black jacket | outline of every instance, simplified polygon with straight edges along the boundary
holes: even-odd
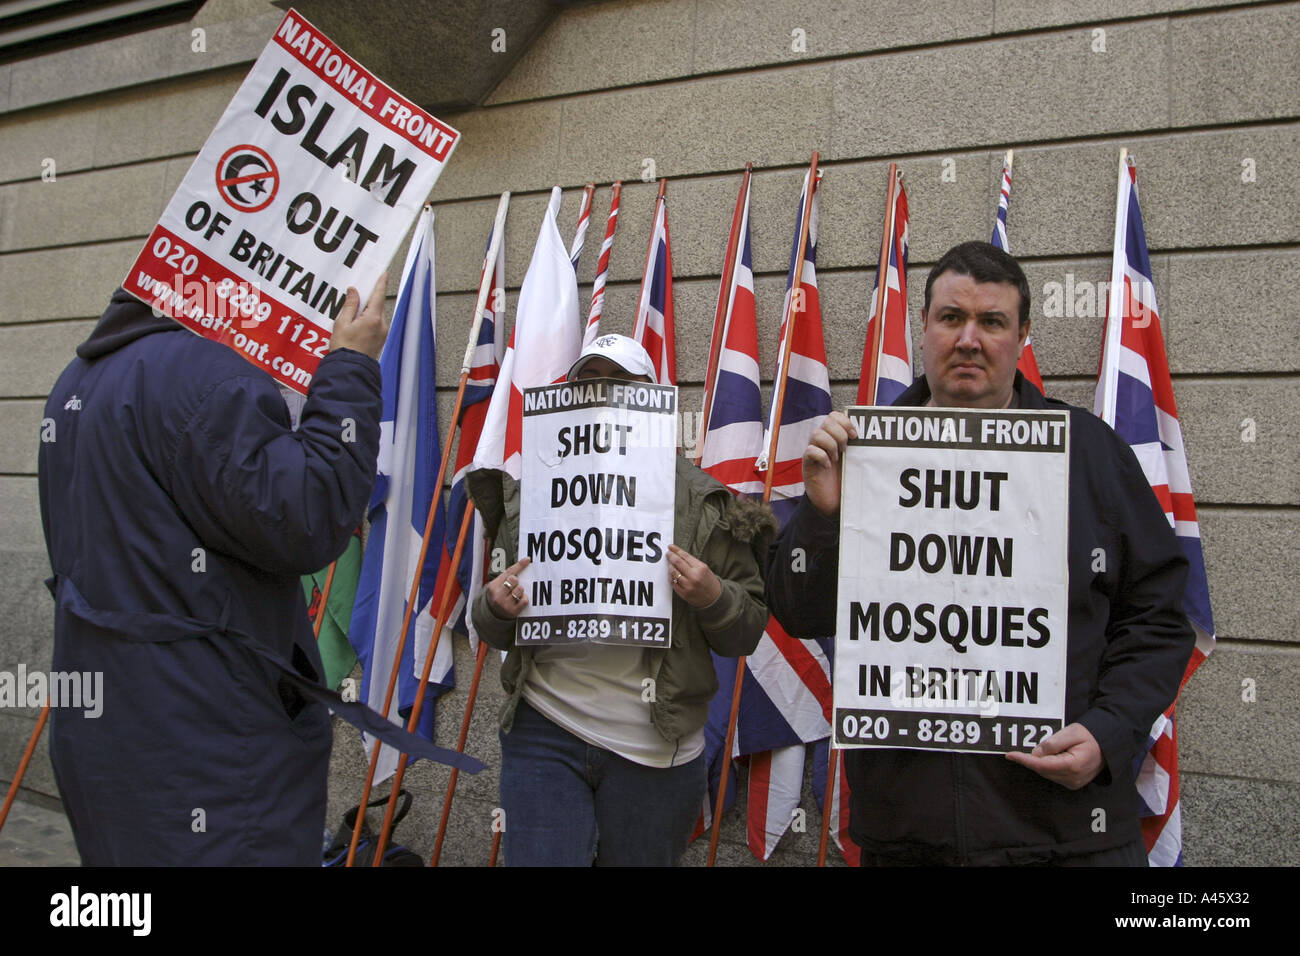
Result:
[[[1062,409],[1070,412],[1068,637],[1065,723],[1081,722],[1098,740],[1105,763],[1097,778],[1079,791],[1069,790],[999,756],[943,753],[896,749],[845,751],[845,768],[852,792],[850,834],[867,854],[904,861],[943,864],[1025,864],[1103,851],[1139,838],[1139,803],[1133,773],[1153,721],[1173,701],[1193,645],[1193,634],[1181,609],[1188,564],[1132,450],[1103,422],[1088,411],[1045,398],[1017,373],[1015,386],[1020,407]],[[804,637],[835,632],[839,517],[824,517],[804,498],[781,535],[769,560],[766,593],[773,614],[793,636]],[[930,399],[930,388],[922,376],[895,402],[899,406],[922,406]],[[807,552],[807,571],[794,573],[790,552],[800,546]],[[1092,571],[1098,547],[1110,558],[1101,572]]]

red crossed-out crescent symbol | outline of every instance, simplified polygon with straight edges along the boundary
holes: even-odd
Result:
[[[216,184],[223,199],[231,206],[239,211],[251,213],[267,208],[275,196],[279,185],[279,172],[273,160],[265,150],[250,144],[243,144],[231,148],[222,155],[216,166]]]

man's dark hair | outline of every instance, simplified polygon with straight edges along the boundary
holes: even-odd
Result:
[[[1005,283],[1013,285],[1019,293],[1020,299],[1019,325],[1023,327],[1029,320],[1030,292],[1027,280],[1020,266],[1012,256],[990,243],[978,241],[969,241],[953,247],[944,254],[928,275],[925,287],[923,309],[928,314],[931,302],[932,285],[939,276],[946,272],[969,276],[977,282]]]

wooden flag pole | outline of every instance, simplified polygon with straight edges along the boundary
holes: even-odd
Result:
[[[0,830],[2,830],[34,752],[36,746],[50,715],[50,704],[47,700],[38,717],[36,724],[21,758],[18,768],[7,792],[3,806],[0,810]]]
[[[484,269],[452,414],[449,428],[435,484],[435,501],[439,500],[464,397],[471,361],[488,296],[500,244],[503,240],[503,225],[510,194],[506,192],[501,196],[492,234],[484,261]],[[400,670],[402,657],[418,592],[421,573],[427,554],[437,509],[431,501],[404,615],[400,635],[381,713],[384,718],[388,717]],[[373,745],[348,855],[345,867],[353,866],[364,822],[364,809],[369,800],[382,744],[377,738]]]
[[[459,564],[467,535],[473,519],[473,501],[469,501],[462,521],[457,540],[451,559],[449,573],[445,580],[434,628],[407,727],[408,732],[416,733],[431,676],[432,667],[449,615],[455,570]],[[385,850],[409,757],[406,753],[402,753],[389,795],[383,823],[378,834],[372,866],[379,867]]]
[[[878,289],[877,300],[870,327],[869,356],[866,375],[859,392],[868,396],[874,404],[879,371],[879,358],[883,336],[883,326],[888,286],[889,253],[893,238],[898,176],[897,164],[891,163],[889,170],[881,249],[878,267]],[[829,839],[829,828],[832,802],[835,796],[839,767],[839,752],[833,745],[834,730],[828,743],[828,766],[818,849],[817,867],[825,867]]]
[[[781,370],[780,379],[775,385],[774,398],[774,412],[771,419],[772,425],[767,456],[767,467],[765,475],[764,502],[770,501],[775,469],[781,418],[784,403],[790,353],[794,336],[794,321],[799,311],[795,307],[795,300],[803,297],[795,294],[802,286],[802,270],[805,260],[812,204],[817,185],[818,152],[814,150],[809,171],[809,186],[804,206],[793,275],[791,281],[791,293],[782,322],[786,329],[779,366]]]
[[[693,463],[698,467],[703,457],[704,442],[712,409],[712,402],[721,351],[726,339],[726,328],[731,302],[732,285],[739,252],[740,227],[752,172],[752,163],[746,163],[741,187],[734,212],[716,309],[705,380],[703,406],[696,445],[697,453]]]
[[[486,657],[487,645],[481,638],[476,655],[475,668],[456,747],[457,752],[464,752],[481,677]],[[434,848],[429,865],[436,868],[439,861],[459,773],[459,768],[452,766],[446,791]]]
[[[769,437],[768,460],[763,497],[764,503],[770,502],[785,389],[789,366],[789,356],[794,335],[794,322],[798,312],[795,306],[802,283],[802,269],[805,262],[812,204],[817,184],[818,151],[813,151],[808,177],[808,187],[803,209],[789,296],[783,321],[786,332],[779,366],[781,373],[774,392],[775,407],[772,417],[772,433]],[[717,799],[715,803],[707,866],[712,867],[715,863],[727,786],[728,769],[735,737],[746,658],[742,656],[738,659],[727,731],[724,743],[722,768]]]
[[[883,333],[885,302],[888,292],[888,281],[889,249],[893,236],[897,181],[897,165],[891,162],[889,170],[884,223],[880,256],[878,267],[878,292],[876,305],[871,321],[870,353],[866,371],[867,393],[874,402],[879,369],[879,357]]]
[[[319,608],[313,626],[315,639],[319,642],[320,635],[324,618],[325,618],[328,600],[337,565],[337,559],[329,565],[327,576],[321,595]],[[350,546],[350,539],[348,545]]]
[[[495,867],[497,862],[498,854],[501,842],[502,831],[498,830],[494,832],[489,862],[488,867]]]

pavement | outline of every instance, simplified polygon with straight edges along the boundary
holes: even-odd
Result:
[[[16,799],[0,832],[0,867],[47,866],[80,866],[80,859],[67,818],[61,810],[50,809]]]

